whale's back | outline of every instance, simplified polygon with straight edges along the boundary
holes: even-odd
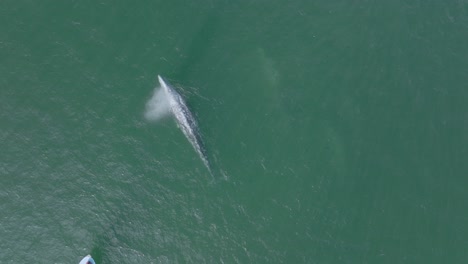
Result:
[[[171,111],[175,118],[178,126],[189,141],[209,171],[211,173],[212,173],[210,164],[208,159],[206,153],[201,136],[199,130],[197,122],[193,115],[190,111],[181,95],[166,83],[162,77],[158,75],[158,79],[162,88],[165,92],[170,106]]]

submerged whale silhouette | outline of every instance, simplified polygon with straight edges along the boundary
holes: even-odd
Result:
[[[158,75],[158,79],[161,86],[165,94],[165,96],[169,105],[170,111],[174,116],[177,122],[177,125],[182,131],[197,153],[200,157],[205,166],[212,175],[212,170],[205,151],[196,120],[191,113],[181,95],[174,90],[170,85],[166,83],[162,77]]]

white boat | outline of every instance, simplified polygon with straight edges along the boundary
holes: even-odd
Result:
[[[96,264],[92,257],[90,256],[92,255],[88,255],[82,259],[79,263],[80,264]]]

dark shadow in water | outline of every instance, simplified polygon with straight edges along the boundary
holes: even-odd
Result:
[[[187,78],[191,70],[206,54],[211,48],[217,34],[220,30],[222,21],[220,12],[222,7],[221,5],[213,7],[204,19],[199,30],[195,34],[189,46],[188,47],[187,56],[173,77],[176,79],[182,80]]]
[[[103,249],[97,246],[94,246],[91,250],[91,255],[97,264],[98,263],[102,263],[103,255],[104,255],[103,250]]]
[[[109,237],[104,234],[100,234],[95,237],[94,244],[93,242],[94,245],[91,250],[90,255],[92,256],[96,263],[103,263],[103,259],[110,259],[106,257],[106,250],[109,245],[109,241],[110,241]]]
[[[111,225],[102,229],[106,231],[104,231],[99,234],[96,234],[90,254],[92,256],[96,263],[103,263],[103,260],[113,260],[112,256],[108,255],[112,248],[118,247],[117,243],[118,239],[115,237],[117,236],[114,224]]]

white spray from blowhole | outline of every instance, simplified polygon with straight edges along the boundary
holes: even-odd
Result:
[[[144,114],[145,118],[149,121],[158,121],[165,117],[170,115],[171,111],[169,103],[166,92],[159,86],[155,88],[153,95],[150,99],[146,104],[146,109]]]

